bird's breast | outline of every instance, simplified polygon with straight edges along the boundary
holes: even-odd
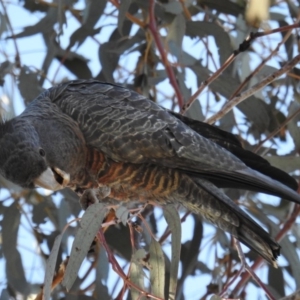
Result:
[[[105,186],[110,187],[111,192],[108,198],[113,198],[120,201],[149,201],[153,200],[164,203],[177,191],[182,183],[182,175],[178,170],[151,164],[135,164],[115,161],[108,157],[102,152],[95,149],[88,149],[88,153],[85,168],[79,172],[71,179],[70,186],[75,190],[83,190]]]

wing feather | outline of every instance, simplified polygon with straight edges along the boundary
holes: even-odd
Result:
[[[248,187],[252,189],[284,197],[300,204],[300,196],[294,191],[285,185],[247,167],[245,163],[225,148],[192,129],[192,128],[167,110],[141,95],[122,87],[93,80],[88,81],[76,81],[58,86],[49,90],[49,97],[63,112],[70,116],[77,122],[83,133],[87,144],[104,153],[113,160],[137,164],[145,163],[180,169],[195,176],[224,182],[237,187]],[[229,134],[227,138],[233,144],[237,144]]]

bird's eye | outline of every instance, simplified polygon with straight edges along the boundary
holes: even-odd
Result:
[[[46,153],[45,153],[44,149],[40,148],[39,150],[39,154],[43,157],[44,157]]]

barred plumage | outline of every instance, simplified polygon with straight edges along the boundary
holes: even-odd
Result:
[[[262,158],[242,148],[238,140],[232,135],[210,125],[184,117],[163,108],[141,95],[122,87],[93,80],[79,80],[61,84],[42,93],[38,98],[31,102],[22,114],[0,126],[0,172],[8,179],[24,187],[34,188],[37,184],[55,190],[68,186],[78,192],[85,199],[89,199],[88,191],[101,199],[115,199],[121,201],[155,201],[161,204],[170,203],[179,203],[196,214],[200,214],[206,219],[222,229],[230,233],[275,266],[280,247],[266,232],[217,187],[244,188],[276,195],[300,204],[300,196],[294,191],[298,188],[296,181],[286,173],[272,166]]]

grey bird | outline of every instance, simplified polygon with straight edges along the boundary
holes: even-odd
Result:
[[[123,87],[94,80],[76,80],[56,86],[45,91],[28,105],[25,111],[19,116],[0,124],[0,173],[9,180],[25,188],[33,188],[40,186],[54,191],[68,187],[80,194],[90,190],[97,191],[107,199],[123,201],[153,201],[160,204],[179,203],[192,212],[200,215],[223,230],[231,234],[274,266],[280,251],[280,245],[271,238],[267,232],[218,188],[225,187],[252,190],[278,196],[300,204],[300,196],[296,193],[297,182],[286,173],[272,166],[264,159],[251,152],[244,150],[235,136],[210,125],[196,121],[167,110],[141,95]]]

